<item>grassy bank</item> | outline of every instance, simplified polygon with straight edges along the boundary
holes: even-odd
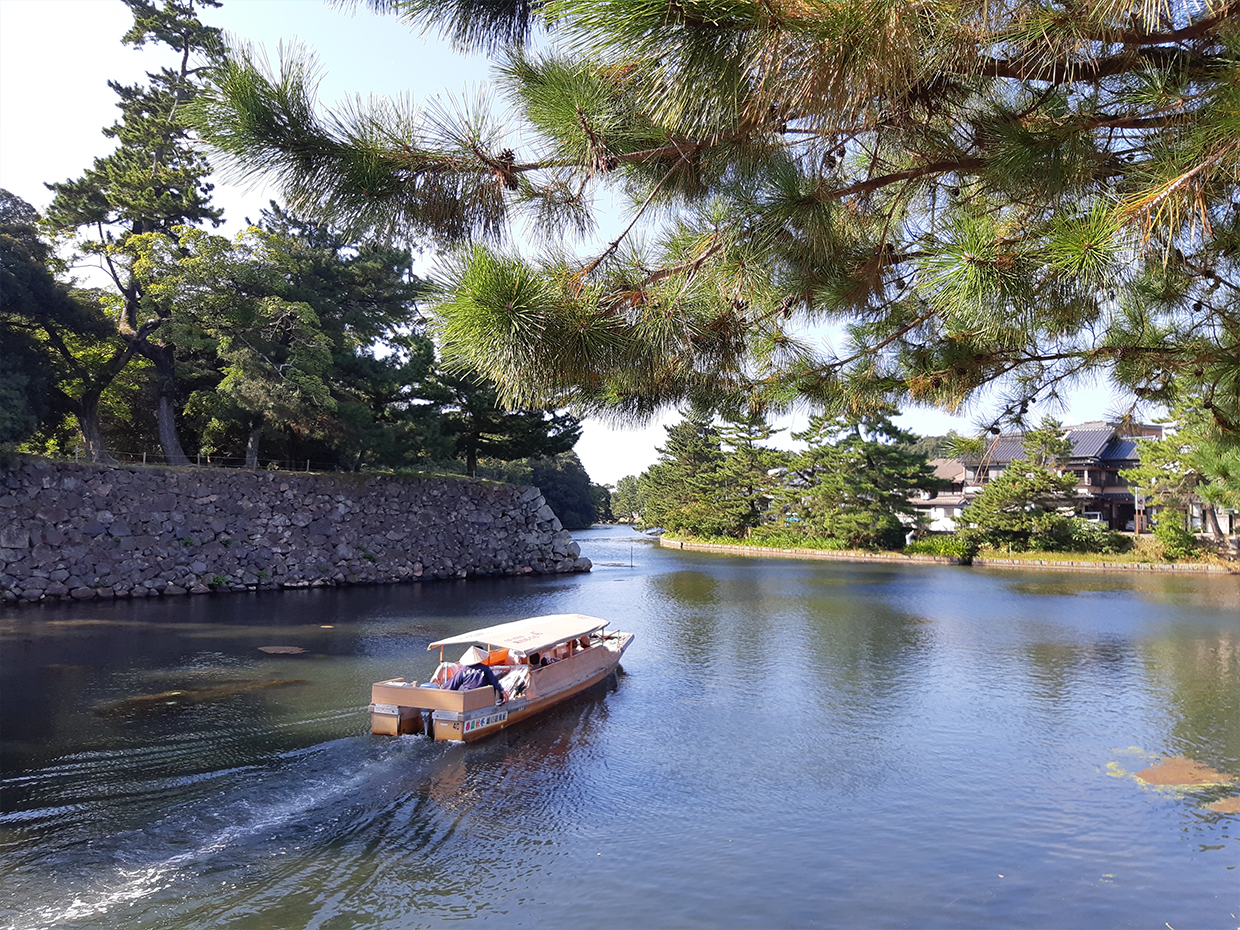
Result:
[[[666,534],[659,541],[665,546],[708,551],[733,551],[739,554],[756,556],[822,558],[858,561],[912,561],[942,564],[969,564],[948,546],[940,547],[942,551],[928,552],[925,547],[915,546],[905,551],[848,549],[835,540],[814,539],[791,534],[767,535],[754,539],[739,540],[729,537],[697,537]],[[1016,565],[1041,568],[1084,569],[1121,569],[1127,566],[1135,570],[1149,569],[1167,571],[1240,573],[1240,566],[1206,550],[1190,558],[1171,560],[1164,557],[1159,543],[1151,537],[1136,537],[1133,550],[1123,553],[1085,553],[1028,551],[1022,552],[988,549],[980,550],[974,558],[977,565]]]

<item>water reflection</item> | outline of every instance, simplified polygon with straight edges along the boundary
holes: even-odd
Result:
[[[1225,775],[1240,775],[1240,612],[1235,579],[1119,577],[773,561],[661,550],[626,529],[600,529],[579,537],[596,570],[585,576],[295,592],[271,595],[58,605],[8,613],[0,620],[0,687],[4,696],[0,793],[0,927],[426,926],[464,917],[544,926],[1143,925],[1223,925],[1234,908],[1236,782],[1158,791],[1133,777],[1164,757],[1181,757]],[[469,747],[370,737],[364,708],[370,683],[395,674],[423,678],[437,659],[425,646],[441,636],[521,616],[568,611],[601,615],[638,634],[618,679],[498,738]],[[299,646],[303,655],[264,655],[262,645]]]

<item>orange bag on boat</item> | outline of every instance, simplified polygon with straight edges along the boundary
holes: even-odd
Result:
[[[490,651],[487,659],[485,663],[488,666],[499,666],[508,664],[509,650],[505,648]]]

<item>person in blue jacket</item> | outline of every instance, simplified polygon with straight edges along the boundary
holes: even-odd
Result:
[[[504,692],[497,677],[489,666],[482,664],[461,666],[444,685],[444,690],[471,690],[488,684],[494,687],[501,703],[504,699]]]

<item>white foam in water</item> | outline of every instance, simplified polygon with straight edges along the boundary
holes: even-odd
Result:
[[[159,891],[171,884],[171,878],[164,880],[172,868],[166,865],[150,867],[133,871],[119,870],[122,886],[114,890],[93,893],[89,901],[80,896],[65,908],[43,908],[37,912],[41,923],[28,925],[29,930],[101,914],[106,914],[111,907],[133,903]],[[14,925],[20,930],[27,930],[26,926],[20,924]]]
[[[330,783],[321,782],[317,785],[285,784],[282,790],[291,791],[291,796],[267,805],[245,801],[239,804],[236,813],[248,812],[251,816],[245,823],[224,828],[205,840],[198,848],[174,855],[160,862],[134,870],[116,869],[116,879],[107,887],[77,893],[69,905],[37,908],[31,916],[21,917],[11,926],[12,930],[40,930],[80,919],[105,914],[121,905],[130,905],[170,887],[185,866],[208,857],[248,839],[278,828],[322,804],[353,792],[371,779],[376,768],[385,767],[396,761],[396,754],[387,754],[384,758],[371,760],[350,776]],[[286,758],[303,758],[321,753],[335,744],[348,745],[354,741],[345,738],[281,754]],[[271,773],[277,776],[294,774],[285,768]],[[246,766],[231,771],[242,772],[253,768]]]
[[[0,815],[0,825],[17,822],[25,822],[62,817],[69,814],[86,810],[86,805],[73,804],[69,805],[14,811]]]

